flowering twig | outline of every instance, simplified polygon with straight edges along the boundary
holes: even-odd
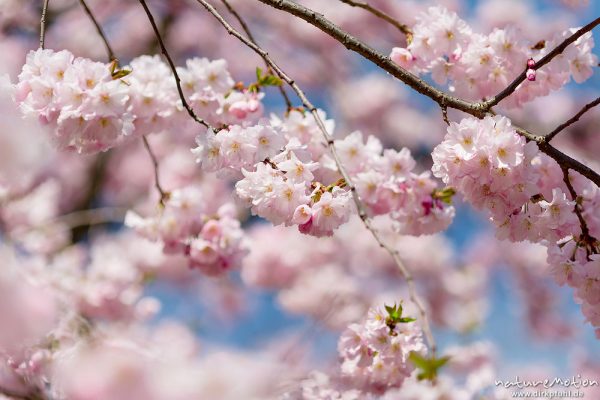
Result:
[[[110,61],[116,60],[115,54],[109,43],[105,34],[100,25],[94,16],[91,10],[88,6],[85,0],[79,0],[86,13],[94,25],[99,35],[103,41]]]
[[[576,114],[571,118],[560,125],[551,132],[545,136],[545,141],[550,142],[556,135],[569,126],[574,123],[578,121],[582,115],[592,108],[600,104],[600,96],[593,101],[587,104]]]
[[[507,87],[494,97],[484,103],[484,109],[487,110],[497,104],[505,98],[511,95],[516,90],[519,85],[527,79],[526,73],[529,68],[536,70],[539,69],[548,63],[553,59],[560,54],[571,44],[578,40],[582,36],[600,24],[600,17],[599,17],[578,30],[568,37],[551,51],[533,65],[533,67],[526,67],[521,74],[516,77]]]
[[[238,22],[247,36],[253,43],[258,44],[258,43],[252,34],[247,24],[237,11],[231,5],[227,0],[221,0],[221,1]],[[292,109],[292,104],[283,86],[281,84],[278,88],[283,98],[286,105],[286,108],[288,111]],[[263,59],[267,68],[270,69],[268,62],[261,56]]]
[[[159,30],[152,14],[147,5],[145,0],[139,0],[151,24],[157,39],[162,52],[165,57],[166,58],[174,76],[177,88],[182,104],[192,119],[193,119],[198,123],[202,125],[216,133],[218,130],[210,125],[208,122],[198,116],[186,100],[181,85],[180,79],[174,63],[166,48]]]
[[[361,2],[352,0],[339,0],[342,2],[353,7],[361,8],[369,12],[379,18],[389,23],[395,27],[406,36],[407,42],[412,41],[413,33],[411,29],[407,25],[403,24],[388,14],[376,8],[365,2]]]
[[[393,248],[383,240],[367,214],[364,206],[357,193],[356,188],[342,163],[334,144],[334,140],[327,130],[323,121],[319,115],[317,109],[308,99],[304,93],[291,77],[286,74],[271,58],[268,53],[235,29],[220,15],[214,7],[204,0],[196,0],[222,24],[229,34],[235,37],[264,58],[276,74],[291,87],[300,99],[304,107],[310,111],[318,127],[321,132],[334,159],[338,170],[344,179],[351,193],[360,218],[365,226],[371,233],[380,246],[390,254],[407,284],[410,298],[417,308],[421,318],[421,324],[432,354],[436,353],[436,344],[429,323],[428,317],[423,304],[417,294],[413,276],[404,263],[398,251]]]
[[[441,107],[454,108],[481,119],[490,112],[491,108],[510,93],[503,97],[497,96],[486,102],[470,102],[450,95],[430,85],[423,80],[399,66],[388,57],[367,45],[330,21],[321,14],[299,4],[288,0],[257,0],[263,3],[298,17],[311,24],[338,41],[348,49],[357,53],[375,64],[419,93],[424,95],[435,101]],[[515,127],[517,132],[528,140],[534,140],[541,151],[553,158],[561,167],[565,167],[578,172],[585,176],[600,187],[600,174],[556,149],[546,142],[543,136],[534,135],[519,127]],[[576,32],[535,64],[537,69],[546,64],[563,51],[571,43],[600,23],[600,17]]]
[[[45,47],[45,40],[46,24],[46,20],[49,0],[44,0],[40,22],[40,32],[39,47],[42,49],[46,48]]]

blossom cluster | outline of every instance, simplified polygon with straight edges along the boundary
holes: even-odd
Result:
[[[511,26],[500,29],[496,28],[487,35],[474,32],[470,26],[456,14],[442,7],[430,7],[427,11],[418,15],[416,25],[412,28],[413,34],[406,48],[394,48],[391,53],[391,58],[397,63],[415,73],[420,74],[430,73],[435,82],[442,85],[448,82],[451,90],[461,97],[476,100],[493,96],[502,90],[527,67],[527,78],[506,101],[509,105],[518,106],[535,98],[546,96],[552,91],[561,88],[572,78],[579,84],[589,78],[598,62],[597,58],[591,51],[594,46],[594,41],[591,33],[584,34],[552,62],[538,69],[534,65],[566,38],[578,30],[574,28],[556,34],[551,38],[535,43],[530,43],[519,30]]]
[[[347,222],[354,207],[348,184],[339,174],[331,156],[322,150],[326,148],[315,124],[307,122],[313,118],[293,110],[283,121],[274,117],[271,121],[261,120],[257,125],[232,125],[215,134],[211,131],[197,138],[198,147],[193,150],[204,170],[243,176],[236,184],[236,194],[249,205],[253,214],[265,218],[276,225],[297,225],[301,232],[317,236],[330,236],[336,228]],[[355,185],[359,196],[371,215],[389,214],[397,222],[402,233],[417,235],[434,233],[446,228],[454,217],[454,209],[446,204],[450,197],[439,191],[436,183],[427,172],[420,174],[412,172],[416,164],[408,149],[384,151],[381,142],[371,135],[364,141],[362,133],[357,131],[334,143],[343,165]]]
[[[146,218],[141,217],[133,211],[129,211],[125,219],[125,225],[134,229],[145,238],[162,243],[164,252],[168,254],[182,254],[188,257],[190,267],[198,269],[205,274],[211,276],[222,275],[238,267],[247,250],[244,241],[244,235],[239,221],[236,217],[236,211],[232,204],[225,204],[220,207],[215,214],[207,213],[203,194],[196,187],[188,187],[171,192],[168,199],[157,215]]]
[[[119,144],[130,138],[150,133],[172,130],[190,123],[178,94],[171,70],[158,56],[141,56],[132,60],[129,67],[118,69],[116,62],[108,64],[74,56],[66,50],[56,52],[48,49],[39,49],[28,54],[17,84],[16,97],[24,113],[37,116],[41,122],[52,127],[52,139],[59,149],[72,150],[81,153],[93,153],[106,150]],[[187,61],[186,67],[176,69],[181,77],[184,94],[200,116],[213,124],[237,123],[258,118],[263,112],[259,94],[245,90],[236,90],[225,61],[194,58]]]
[[[357,189],[359,195],[371,215],[381,215],[388,214],[397,224],[398,231],[403,234],[414,235],[430,234],[447,229],[454,216],[454,208],[448,205],[453,192],[439,190],[437,181],[431,178],[429,171],[418,174],[412,171],[417,164],[408,149],[404,148],[399,151],[392,149],[385,149],[377,138],[369,136],[365,142],[360,132],[355,132],[336,142],[335,146],[339,153],[342,163],[348,171]]]
[[[384,391],[389,388],[400,387],[405,379],[409,377],[415,368],[409,358],[412,352],[423,353],[426,349],[422,341],[420,328],[412,319],[394,315],[388,309],[388,313],[373,308],[364,323],[350,325],[340,338],[338,345],[338,350],[342,360],[341,368],[342,374],[351,378],[355,385],[367,391],[378,392]]]
[[[447,184],[453,186],[476,208],[485,210],[497,229],[497,237],[516,241],[527,241],[544,244],[548,249],[548,260],[556,280],[561,284],[567,283],[576,289],[576,299],[582,303],[582,310],[587,319],[596,327],[600,326],[600,310],[598,298],[600,291],[597,263],[598,243],[596,239],[599,229],[595,212],[599,199],[598,188],[579,175],[566,174],[555,161],[540,153],[533,142],[527,143],[516,131],[508,118],[499,116],[487,117],[481,120],[466,118],[459,123],[451,123],[444,141],[434,149],[432,156],[434,161],[433,173]],[[584,233],[575,208],[590,221],[585,225],[589,232]],[[581,193],[581,199],[573,199],[565,182],[566,178],[577,193]]]

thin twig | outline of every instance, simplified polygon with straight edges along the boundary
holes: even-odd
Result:
[[[537,70],[547,64],[553,59],[560,54],[571,44],[578,40],[582,36],[600,24],[600,17],[599,17],[578,30],[574,33],[565,39],[551,51],[538,61],[536,62],[532,69]],[[526,78],[526,72],[530,67],[526,67],[507,87],[495,96],[484,103],[484,109],[487,110],[497,104],[505,98],[511,95]]]
[[[435,88],[393,62],[390,58],[377,51],[342,29],[317,12],[292,1],[286,0],[257,0],[263,3],[298,17],[311,24],[338,41],[348,49],[362,56],[403,82],[419,93],[424,95],[435,101],[440,106],[459,110],[476,117],[481,118],[490,112],[491,108],[501,100],[500,95],[483,102],[469,102],[452,96]],[[534,140],[537,144],[541,151],[553,158],[562,167],[566,167],[582,174],[600,187],[600,174],[556,149],[546,142],[543,136],[535,135],[519,127],[515,127],[517,132],[528,140]],[[559,54],[571,43],[600,23],[600,18],[576,32],[553,50],[535,65],[539,67],[549,62],[553,58]]]
[[[45,41],[46,23],[46,19],[48,8],[49,0],[44,0],[40,22],[40,32],[39,47],[42,49],[46,48],[45,47]]]
[[[365,2],[361,2],[352,0],[339,0],[342,2],[353,7],[358,7],[363,9],[371,13],[377,17],[389,23],[395,27],[406,36],[407,42],[412,42],[413,32],[407,25],[403,24],[388,14],[376,8]]]
[[[539,150],[552,158],[563,168],[567,168],[578,172],[600,187],[600,175],[595,171],[581,162],[576,160],[565,154],[548,143],[543,141],[537,143]],[[523,130],[517,129],[517,132],[523,135]]]
[[[115,54],[109,43],[107,38],[101,26],[96,19],[91,10],[86,3],[85,0],[79,0],[80,3],[84,9],[84,10],[94,25],[99,35],[104,43],[110,61],[116,60]]]
[[[545,136],[545,142],[549,142],[559,133],[566,128],[579,120],[582,115],[592,108],[600,104],[600,96],[593,101],[587,104],[576,114],[573,117],[566,121],[551,132]]]
[[[169,193],[165,191],[162,187],[160,183],[159,174],[159,163],[150,145],[146,136],[142,136],[144,145],[148,153],[153,164],[154,170],[154,178],[155,186],[160,195],[159,203],[164,206],[166,201],[169,197]]]
[[[237,11],[233,8],[227,0],[221,0],[227,9],[236,19],[250,40],[254,43],[258,45],[258,43],[252,34],[247,24]],[[281,84],[278,88],[283,98],[286,105],[287,110],[290,111],[293,107],[291,102],[283,86]],[[268,70],[270,70],[270,67],[267,61],[262,57]]]
[[[566,185],[571,196],[573,201],[575,202],[574,211],[579,221],[582,233],[582,239],[586,246],[587,255],[589,256],[592,253],[596,253],[596,247],[597,239],[590,234],[589,229],[585,220],[582,214],[580,199],[570,181],[568,169],[562,167],[563,175],[563,180]]]
[[[144,9],[151,24],[163,54],[166,58],[174,76],[177,88],[182,104],[192,119],[193,119],[198,123],[202,125],[216,133],[218,130],[210,125],[208,122],[198,116],[186,100],[181,85],[180,79],[174,63],[166,48],[153,16],[147,5],[145,0],[139,0],[139,1]]]
[[[358,214],[364,225],[369,230],[380,246],[388,252],[396,264],[401,274],[407,283],[410,299],[415,305],[419,311],[421,324],[430,349],[433,355],[435,355],[436,349],[436,344],[429,324],[429,320],[423,304],[417,294],[413,276],[404,264],[399,253],[384,241],[368,216],[364,206],[357,193],[356,188],[349,175],[345,169],[334,144],[334,140],[327,130],[323,121],[319,115],[317,109],[309,100],[293,79],[286,74],[270,57],[268,53],[235,29],[219,14],[215,8],[204,0],[195,0],[199,3],[217,19],[225,28],[229,34],[235,36],[247,46],[264,58],[279,77],[291,86],[302,102],[303,106],[310,111],[317,125],[320,130],[335,161],[338,170],[352,194],[353,200],[357,208]]]

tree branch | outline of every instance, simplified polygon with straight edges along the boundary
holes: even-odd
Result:
[[[563,168],[567,168],[578,172],[600,187],[600,175],[589,167],[565,154],[544,141],[538,142],[538,149],[552,158]]]
[[[589,32],[600,23],[600,17],[599,17],[578,30],[566,39],[547,54],[543,58],[536,62],[532,69],[537,70],[547,64],[553,59],[560,54],[571,44],[588,32]],[[525,81],[528,67],[526,67],[521,74],[516,77],[505,89],[488,101],[484,102],[484,109],[487,110],[495,105],[513,93],[521,83]]]
[[[254,51],[263,57],[279,77],[292,87],[306,109],[310,111],[326,142],[329,149],[333,156],[338,170],[344,179],[351,193],[359,215],[365,226],[371,233],[380,246],[388,252],[396,264],[401,274],[406,281],[408,287],[410,300],[414,303],[418,310],[420,315],[422,328],[430,348],[431,352],[435,355],[436,349],[436,344],[429,323],[428,317],[423,304],[417,294],[413,276],[403,262],[398,251],[394,249],[384,241],[368,216],[364,207],[358,195],[355,187],[349,175],[343,165],[335,147],[333,139],[327,130],[323,121],[319,115],[316,108],[309,100],[293,79],[286,74],[270,57],[267,52],[236,30],[219,14],[215,8],[204,0],[196,0],[222,24],[229,34],[234,36]]]
[[[501,100],[498,96],[487,102],[473,103],[451,96],[433,87],[396,64],[388,57],[378,52],[334,24],[322,15],[304,6],[288,0],[257,0],[265,4],[296,16],[311,24],[338,41],[348,49],[361,55],[409,86],[419,93],[431,98],[442,108],[454,108],[476,117],[481,118],[491,111],[491,107]],[[580,162],[571,158],[550,145],[543,136],[535,135],[519,127],[515,127],[516,131],[527,139],[535,141],[542,152],[546,153],[561,165],[581,173],[600,187],[600,175]],[[600,17],[575,33],[536,64],[537,69],[562,52],[571,43],[600,23]]]
[[[110,61],[116,60],[115,54],[109,43],[105,34],[100,25],[94,16],[91,10],[86,3],[85,0],[79,0],[86,13],[94,25],[99,35],[103,41]]]
[[[145,0],[139,0],[139,1],[144,9],[151,24],[163,54],[167,60],[174,76],[177,88],[182,104],[192,119],[193,119],[198,123],[202,125],[216,133],[218,130],[212,126],[202,118],[198,117],[186,100],[181,86],[180,79],[173,61],[166,48],[153,16],[147,5]]]
[[[588,257],[591,253],[596,253],[596,247],[597,239],[590,234],[589,229],[585,220],[583,217],[581,208],[580,199],[577,194],[570,181],[568,168],[562,168],[563,174],[563,179],[568,189],[573,201],[575,202],[574,211],[580,223],[582,234],[582,239],[585,244]]]
[[[45,40],[46,24],[46,20],[48,8],[49,0],[44,0],[40,22],[40,32],[39,47],[42,49],[46,48],[45,47]]]
[[[221,0],[227,9],[234,17],[239,23],[249,39],[251,41],[258,46],[258,43],[253,36],[248,26],[244,20],[234,8],[230,4],[227,0]],[[288,111],[292,109],[292,104],[283,86],[277,86],[284,100],[286,107]],[[271,69],[268,62],[262,57],[268,70]]]
[[[361,8],[369,12],[379,18],[389,23],[395,27],[406,36],[407,42],[412,41],[413,33],[411,29],[406,25],[401,23],[397,20],[384,12],[376,8],[365,2],[361,2],[352,0],[339,0],[342,2],[353,7]]]
[[[423,80],[399,66],[387,56],[372,48],[330,21],[321,14],[294,2],[287,0],[257,0],[263,3],[296,16],[318,28],[342,44],[348,49],[359,54],[403,82],[416,91],[432,99],[442,107],[445,103],[447,107],[460,110],[474,116],[481,118],[486,114],[483,104],[469,102],[450,95],[430,85]]]
[[[574,123],[578,121],[582,115],[592,108],[600,104],[600,96],[593,101],[587,104],[576,114],[573,117],[566,121],[551,132],[545,136],[545,141],[550,142],[556,135],[569,126]]]

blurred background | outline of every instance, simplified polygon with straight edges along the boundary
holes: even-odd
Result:
[[[162,306],[148,323],[157,325],[166,320],[180,320],[198,336],[203,354],[228,354],[240,358],[274,351],[322,369],[336,361],[336,345],[341,329],[363,316],[369,307],[406,299],[406,289],[391,260],[356,220],[329,238],[306,238],[292,228],[270,228],[270,224],[239,210],[251,249],[240,270],[224,278],[208,278],[191,269],[180,258],[163,253],[122,226],[123,209],[150,210],[155,202],[152,165],[139,140],[97,155],[60,154],[49,147],[41,128],[0,114],[0,175],[16,176],[23,187],[45,183],[27,203],[2,211],[0,219],[10,232],[3,235],[29,251],[53,254],[73,241],[79,247],[107,246],[108,253],[120,252],[153,269],[152,275],[142,283],[143,296],[157,299]],[[559,287],[548,274],[545,249],[538,245],[498,242],[486,219],[455,196],[456,217],[449,230],[442,235],[419,238],[398,237],[389,231],[387,238],[397,246],[415,276],[434,321],[434,334],[442,348],[484,342],[493,349],[498,379],[512,377],[519,371],[565,375],[578,370],[578,365],[598,360],[600,349],[592,327],[586,323],[569,287]],[[335,124],[335,137],[340,138],[356,130],[377,136],[387,148],[410,148],[422,171],[430,169],[432,148],[444,138],[445,126],[438,106],[304,22],[252,0],[229,0],[243,17],[257,40]],[[517,26],[533,44],[557,31],[580,26],[600,15],[598,2],[543,0],[449,0],[437,1],[371,0],[373,4],[410,26],[426,7],[439,4],[455,11],[479,33],[489,33],[494,27]],[[229,35],[199,4],[191,0],[149,1],[167,45],[179,66],[191,57],[224,58],[235,81],[251,83],[262,60]],[[185,125],[180,131],[150,136],[160,162],[160,177],[169,191],[193,181],[216,204],[231,199],[231,182],[202,174],[190,153],[198,128]],[[141,54],[158,54],[157,42],[139,2],[132,0],[87,0],[123,66]],[[15,83],[28,51],[38,48],[40,0],[0,0],[0,74],[8,74]],[[582,85],[573,83],[520,109],[497,109],[519,125],[538,134],[547,133],[600,93],[600,76],[596,74]],[[90,21],[76,0],[51,0],[45,46],[103,62],[107,60],[105,49]],[[406,44],[404,34],[366,12],[334,0],[302,1],[385,54]],[[597,128],[600,115],[593,110],[556,139],[557,147],[595,166],[600,150]],[[31,232],[31,228],[50,218],[92,208],[110,209],[113,213],[96,224]],[[268,88],[264,97],[265,115],[282,114],[286,108],[276,88]],[[233,25],[239,26],[218,0],[212,2]],[[273,271],[287,271],[286,279],[268,280]],[[450,110],[449,119],[459,121],[464,115]],[[24,211],[35,208],[38,212],[33,217]],[[386,221],[377,221],[386,230]],[[121,245],[110,242],[119,238]]]

